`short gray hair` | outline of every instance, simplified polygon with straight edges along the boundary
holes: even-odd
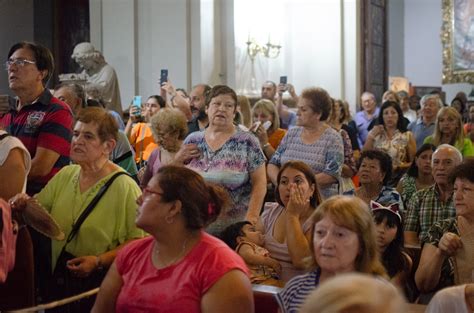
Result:
[[[362,93],[361,98],[365,96],[371,97],[375,102],[376,98],[374,94],[368,91],[366,91]]]
[[[439,95],[433,94],[427,94],[422,97],[420,101],[420,105],[421,109],[423,109],[425,105],[428,100],[434,99],[438,105],[438,109],[439,108],[443,107],[443,103],[440,98]]]
[[[439,151],[445,149],[453,151],[456,156],[457,156],[458,162],[456,165],[461,164],[463,161],[463,156],[461,152],[455,147],[449,144],[440,144],[433,153],[433,155]],[[433,158],[432,160],[432,165],[433,163]]]

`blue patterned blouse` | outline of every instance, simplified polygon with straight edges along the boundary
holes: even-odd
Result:
[[[278,148],[269,162],[279,167],[291,160],[296,160],[303,161],[312,168],[315,174],[324,173],[339,179],[344,159],[344,151],[343,142],[340,134],[335,130],[329,127],[325,130],[318,140],[310,144],[303,143],[301,136],[303,128],[297,126],[290,129],[282,140]],[[338,194],[338,184],[336,183],[320,188],[320,193],[323,199],[329,198],[330,196]]]

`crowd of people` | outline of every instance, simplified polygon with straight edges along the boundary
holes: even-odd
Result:
[[[473,277],[465,277],[474,262],[468,259],[474,223],[474,150],[471,139],[474,135],[474,105],[469,106],[465,95],[460,94],[446,107],[439,94],[429,94],[413,102],[407,92],[386,91],[379,106],[375,95],[367,91],[361,95],[361,109],[352,119],[347,101],[333,98],[321,87],[307,87],[298,94],[292,84],[263,83],[261,98],[253,105],[229,86],[198,84],[188,93],[166,80],[143,104],[131,103],[128,118],[112,108],[124,106],[74,83],[62,83],[49,91],[48,83],[55,69],[51,51],[39,44],[21,41],[10,48],[6,64],[10,89],[15,95],[7,112],[0,117],[0,197],[7,200],[18,224],[25,224],[21,213],[33,208],[46,211],[65,233],[65,240],[51,239],[31,227],[20,227],[16,250],[31,262],[18,262],[1,286],[0,310],[16,309],[72,296],[100,286],[98,297],[92,296],[52,310],[58,312],[134,312],[139,311],[194,312],[254,312],[253,283],[281,287],[275,298],[282,312],[363,312],[383,307],[388,312],[403,312],[406,300],[427,303],[439,289],[456,286],[456,296],[465,292],[464,308],[473,310]],[[443,291],[428,307],[435,311],[454,294]],[[407,250],[407,246],[422,251],[419,261]],[[87,71],[88,56],[81,53],[80,62]],[[297,107],[285,106],[286,92]],[[381,298],[371,299],[376,291]]]

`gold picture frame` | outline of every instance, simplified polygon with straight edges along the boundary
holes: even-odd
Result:
[[[442,80],[444,84],[457,83],[474,83],[474,1],[470,0],[442,0],[443,16],[443,20],[441,36],[441,40],[443,48],[443,75]]]

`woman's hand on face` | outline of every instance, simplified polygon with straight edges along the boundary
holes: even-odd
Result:
[[[26,208],[27,202],[30,198],[30,196],[24,193],[20,193],[11,198],[10,197],[9,204],[12,210],[22,211]]]
[[[194,158],[200,158],[201,156],[201,152],[197,145],[195,144],[183,144],[180,148],[176,154],[174,158],[174,163],[182,165],[183,164]]]
[[[261,123],[257,128],[253,131],[259,140],[261,146],[262,146],[268,143],[268,136],[267,132]],[[253,126],[252,127],[253,129]]]
[[[288,214],[291,215],[299,217],[305,210],[309,205],[309,199],[306,199],[301,189],[302,188],[298,186],[294,183],[290,183],[290,196],[286,209]]]
[[[455,255],[456,251],[463,246],[460,237],[457,235],[450,232],[446,232],[441,238],[438,244],[438,248],[443,255],[449,257]]]
[[[67,267],[75,276],[80,277],[86,277],[90,275],[90,273],[91,273],[97,269],[97,257],[95,256],[82,256],[84,257],[79,257],[72,259],[67,262]]]

